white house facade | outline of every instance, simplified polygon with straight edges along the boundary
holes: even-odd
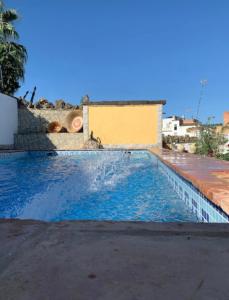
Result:
[[[165,136],[187,136],[194,137],[198,136],[198,132],[199,132],[197,129],[198,124],[199,124],[197,120],[193,119],[186,119],[175,116],[170,116],[172,117],[165,118],[163,119],[162,134]]]

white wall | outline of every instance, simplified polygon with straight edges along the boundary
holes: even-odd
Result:
[[[172,118],[167,118],[163,119],[163,124],[162,131],[163,135],[168,136],[168,135],[173,136],[183,136],[187,135],[191,137],[195,137],[199,135],[198,134],[196,131],[189,132],[188,129],[191,128],[196,127],[194,126],[188,126],[180,125],[180,121],[175,119],[174,117],[170,117]],[[178,130],[173,129],[175,128],[175,124],[177,129]]]
[[[187,135],[191,137],[197,137],[198,135],[199,134],[195,131],[190,132],[187,130],[193,128],[196,126],[186,126],[182,125],[184,126],[179,126],[178,128],[177,135],[179,136],[183,136]]]
[[[18,125],[18,109],[17,100],[14,98],[9,96],[3,95],[5,94],[0,93],[0,147],[5,147],[10,146],[12,147],[14,143],[14,134],[17,133]]]
[[[177,133],[179,129],[180,125],[180,121],[175,119],[176,118],[166,118],[168,119],[163,119],[162,133],[166,136],[168,135],[172,136],[177,135]],[[177,130],[174,130],[175,125],[177,126]]]

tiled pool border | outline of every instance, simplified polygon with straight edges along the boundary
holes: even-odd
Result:
[[[20,158],[25,157],[29,154],[28,153],[27,151],[7,151],[5,152],[1,151],[0,154],[0,159],[11,158],[9,157]]]
[[[65,150],[37,151],[19,151],[0,152],[0,159],[8,158],[12,157],[19,158],[25,157],[31,154],[34,156],[39,155],[45,155],[49,154],[52,155],[69,156],[73,155],[77,152],[91,152],[100,151],[98,152],[107,151],[122,151],[147,152],[153,158],[155,158],[159,169],[168,179],[174,190],[187,205],[191,208],[193,212],[198,218],[200,222],[211,223],[229,223],[229,217],[220,209],[209,200],[191,183],[182,177],[163,162],[154,154],[144,149],[105,149],[103,150]]]
[[[220,209],[209,200],[191,183],[171,169],[161,161],[158,157],[158,166],[167,178],[173,187],[174,191],[176,191],[180,197],[192,210],[197,216],[200,222],[213,223],[229,223],[229,217]]]

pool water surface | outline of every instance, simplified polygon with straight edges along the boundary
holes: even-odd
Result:
[[[186,204],[179,197],[158,167],[156,157],[146,151],[76,151],[69,155],[52,155],[45,152],[33,153],[28,154],[23,157],[0,159],[0,218],[8,218],[31,219],[50,221],[73,220],[101,220],[124,221],[189,222],[198,222],[197,218]]]

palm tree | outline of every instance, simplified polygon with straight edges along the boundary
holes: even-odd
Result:
[[[13,22],[18,19],[18,15],[15,9],[10,9],[6,10],[3,1],[0,1],[0,91],[7,94],[11,95],[15,93],[18,88],[20,87],[19,82],[24,79],[24,65],[27,59],[27,52],[24,46],[15,42],[20,38],[13,24]]]

